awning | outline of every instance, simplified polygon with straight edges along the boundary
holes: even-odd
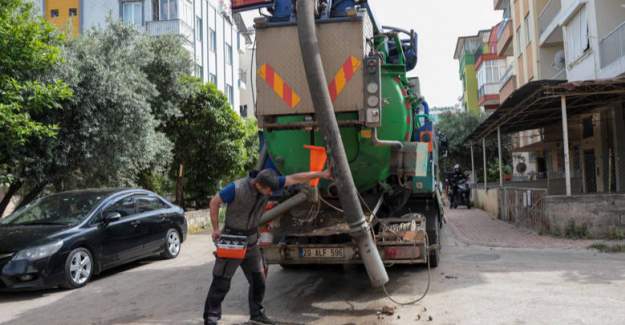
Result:
[[[501,133],[506,134],[545,127],[561,121],[561,97],[566,95],[567,103],[567,113],[569,117],[589,112],[595,108],[610,104],[625,102],[625,78],[585,81],[577,82],[569,82],[558,80],[543,80],[530,82],[518,89],[497,109],[467,137],[466,141],[475,141],[497,132],[497,128],[501,128]]]

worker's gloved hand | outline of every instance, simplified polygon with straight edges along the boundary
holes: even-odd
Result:
[[[216,229],[212,231],[212,238],[215,243],[218,241],[221,235],[221,231],[222,230]]]

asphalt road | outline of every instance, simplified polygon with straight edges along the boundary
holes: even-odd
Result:
[[[392,306],[380,290],[372,290],[362,267],[317,268],[313,270],[286,271],[277,266],[270,268],[266,305],[268,315],[286,324],[579,324],[625,324],[625,255],[606,255],[587,250],[551,250],[492,248],[467,245],[457,241],[446,226],[444,230],[444,247],[441,266],[432,271],[432,284],[430,293],[420,305],[398,308],[392,316],[378,315],[384,306]],[[213,263],[211,242],[208,235],[193,235],[184,245],[179,259],[146,261],[108,272],[98,277],[86,287],[75,291],[52,290],[34,293],[0,294],[0,323],[13,324],[201,324],[201,315]],[[391,280],[388,290],[400,300],[420,294],[426,285],[427,268],[416,266],[394,266],[389,269]],[[240,270],[233,281],[232,289],[224,304],[224,324],[244,324],[247,319],[247,284]]]

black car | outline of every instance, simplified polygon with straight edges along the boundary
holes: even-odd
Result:
[[[168,259],[177,257],[187,234],[187,226],[183,210],[157,195],[145,190],[131,189],[107,190],[85,190],[60,193],[41,198],[0,220],[0,290],[40,289],[59,286],[72,289],[84,286],[94,274],[119,265],[151,256],[159,255]]]

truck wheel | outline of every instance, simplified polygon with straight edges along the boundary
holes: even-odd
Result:
[[[440,218],[438,214],[433,214],[435,215],[428,216],[426,222],[426,228],[428,236],[428,245],[437,245],[437,248],[433,249],[430,249],[428,258],[429,258],[430,267],[433,268],[437,267],[439,263],[439,256],[441,247],[440,238]]]

